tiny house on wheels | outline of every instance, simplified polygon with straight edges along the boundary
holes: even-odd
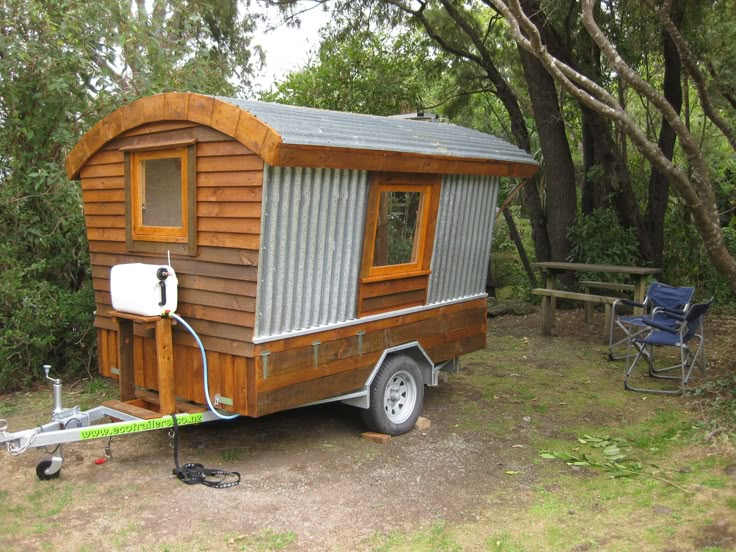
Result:
[[[453,368],[456,357],[486,346],[486,278],[499,177],[530,177],[538,166],[529,154],[493,136],[453,125],[387,118],[185,93],[169,93],[137,100],[105,117],[79,141],[67,158],[68,177],[81,180],[95,292],[100,374],[121,380],[119,408],[143,417],[196,411],[209,402],[222,411],[254,417],[321,401],[342,400],[364,409],[368,427],[392,435],[410,430],[421,410],[424,386],[437,384],[438,370]],[[176,312],[191,330],[168,317],[113,307],[115,291],[135,301],[161,286],[163,311],[175,293]],[[135,269],[153,266],[152,286],[136,288]],[[119,264],[132,270],[111,278]],[[199,345],[206,351],[206,366]]]

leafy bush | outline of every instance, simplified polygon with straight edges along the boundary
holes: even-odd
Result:
[[[32,381],[42,377],[42,364],[52,364],[55,373],[74,374],[88,370],[95,353],[95,344],[93,324],[94,298],[90,280],[78,290],[69,290],[58,284],[33,277],[33,268],[12,268],[0,274],[0,294],[4,299],[0,313],[0,390],[6,391],[27,387]]]
[[[25,171],[23,166],[6,178],[0,191],[0,233],[8,238],[0,244],[0,392],[22,388],[42,376],[42,364],[53,364],[56,373],[78,373],[88,369],[95,352],[95,333],[93,327],[94,296],[91,284],[79,189],[76,184],[67,182],[60,165],[39,163]]]
[[[715,269],[708,258],[703,245],[702,239],[690,221],[688,213],[678,209],[670,209],[665,220],[665,233],[664,262],[665,271],[664,278],[667,282],[688,284],[695,287],[699,299],[706,299],[712,295],[715,299],[715,304],[719,307],[736,304],[736,298],[724,278]],[[732,225],[723,228],[724,239],[731,254],[736,254],[736,224],[732,220]]]
[[[497,290],[501,288],[510,288],[512,297],[525,300],[530,298],[530,285],[528,277],[521,261],[515,244],[510,236],[509,229],[503,216],[499,214],[494,227],[491,257],[491,268],[494,281]],[[530,262],[534,262],[534,248],[531,237],[531,228],[528,220],[520,215],[520,209],[515,206],[510,208]]]
[[[621,226],[616,215],[613,210],[599,209],[588,215],[580,215],[575,222],[568,230],[568,238],[570,242],[570,261],[591,264],[606,264],[628,266],[635,266],[642,263],[639,253],[639,241],[634,229]],[[588,274],[580,273],[578,278],[590,280],[600,279],[601,274]],[[614,275],[604,275],[609,281],[614,280]],[[624,278],[623,274],[617,277]]]

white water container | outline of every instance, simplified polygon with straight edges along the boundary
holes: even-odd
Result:
[[[112,266],[110,285],[113,308],[118,311],[145,316],[159,316],[165,311],[176,312],[178,298],[177,287],[178,283],[174,269],[167,265],[152,265],[140,263],[132,263]]]

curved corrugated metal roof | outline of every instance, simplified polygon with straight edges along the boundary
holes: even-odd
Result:
[[[528,153],[499,138],[471,129],[449,124],[366,115],[195,94],[174,92],[141,98],[114,111],[93,126],[75,146],[66,158],[67,174],[71,179],[78,177],[81,169],[89,159],[109,142],[126,132],[146,124],[167,121],[186,121],[208,126],[242,143],[271,166],[369,170],[373,171],[442,174],[471,174],[528,178],[536,172],[538,163]]]
[[[351,113],[223,97],[217,98],[242,109],[272,128],[281,136],[284,144],[409,153],[428,155],[491,160],[536,165],[536,161],[529,153],[497,137],[471,129],[451,124],[398,119],[386,117]]]

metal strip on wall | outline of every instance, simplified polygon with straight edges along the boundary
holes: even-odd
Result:
[[[499,181],[498,177],[463,175],[450,175],[443,179],[429,284],[428,305],[476,295],[484,292],[488,267],[494,218]]]
[[[357,285],[361,259],[363,232],[368,188],[366,171],[277,167],[266,166],[264,174],[262,221],[255,336],[259,338],[353,319],[356,315]]]

